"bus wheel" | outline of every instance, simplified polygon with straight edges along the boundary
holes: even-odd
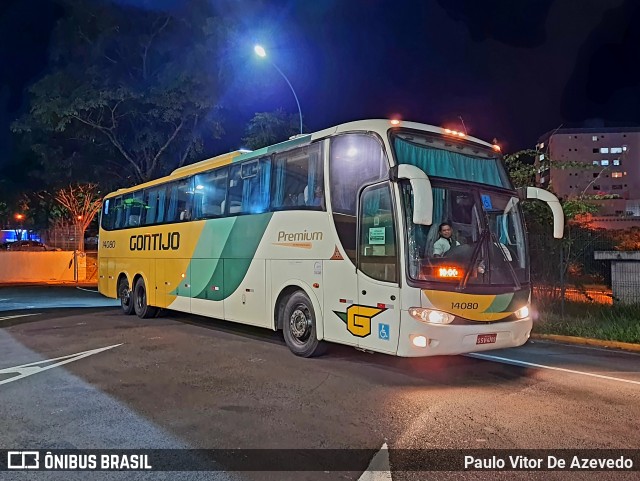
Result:
[[[139,278],[136,283],[133,293],[133,303],[135,310],[136,314],[141,318],[148,318],[155,317],[158,311],[158,308],[148,305],[147,301],[147,296],[145,284],[143,279]]]
[[[134,308],[132,300],[132,295],[127,278],[124,275],[118,282],[117,292],[119,297],[122,309],[125,315],[130,315],[134,313]]]
[[[294,354],[303,357],[310,357],[317,356],[322,354],[325,346],[317,338],[316,324],[317,324],[315,313],[311,302],[305,293],[298,291],[290,296],[287,300],[284,308],[282,322],[284,338],[287,345]]]

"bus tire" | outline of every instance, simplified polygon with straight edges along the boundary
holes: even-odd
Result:
[[[301,291],[297,291],[287,298],[282,314],[281,324],[283,328],[283,333],[286,344],[295,355],[306,358],[311,357],[318,356],[324,353],[325,348],[325,344],[318,340],[317,335],[317,321],[312,303],[305,293]]]
[[[147,297],[146,288],[143,278],[139,278],[135,284],[133,295],[133,303],[137,316],[144,319],[155,317],[158,312],[158,307],[149,306]]]
[[[129,284],[126,276],[122,276],[118,281],[117,290],[118,297],[120,300],[122,310],[125,315],[130,315],[134,313],[134,307],[132,297],[132,293],[129,287]]]

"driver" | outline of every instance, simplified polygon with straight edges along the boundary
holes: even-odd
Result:
[[[450,224],[446,222],[444,222],[439,225],[439,237],[434,244],[433,255],[436,257],[441,257],[454,246],[458,246],[461,244],[452,238],[453,230]]]

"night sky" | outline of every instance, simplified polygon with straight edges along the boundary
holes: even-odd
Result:
[[[232,113],[225,124],[227,135],[216,148],[233,149],[241,146],[242,131],[253,112],[274,110],[280,107],[297,114],[296,103],[286,83],[273,68],[255,58],[251,49],[259,41],[268,49],[272,61],[288,76],[300,100],[307,131],[315,131],[343,122],[366,118],[384,118],[396,115],[404,119],[459,128],[461,116],[469,133],[489,141],[496,137],[507,152],[533,146],[542,133],[560,127],[638,125],[640,106],[640,1],[634,0],[426,0],[415,1],[357,0],[268,1],[211,0],[220,14],[246,33],[246,48],[237,52],[237,76],[263,75],[266,81],[264,90],[242,91],[245,82],[232,83],[221,101]],[[0,4],[0,163],[8,157],[11,141],[8,125],[25,107],[24,89],[47,70],[47,50],[52,30],[62,11],[52,0],[3,0]],[[180,0],[116,0],[122,3],[160,8]]]

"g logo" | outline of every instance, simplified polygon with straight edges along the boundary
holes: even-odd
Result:
[[[346,323],[348,331],[354,336],[363,338],[369,336],[371,333],[371,326],[372,318],[386,310],[386,309],[381,308],[357,305],[352,305],[347,308],[346,313],[334,312]]]

